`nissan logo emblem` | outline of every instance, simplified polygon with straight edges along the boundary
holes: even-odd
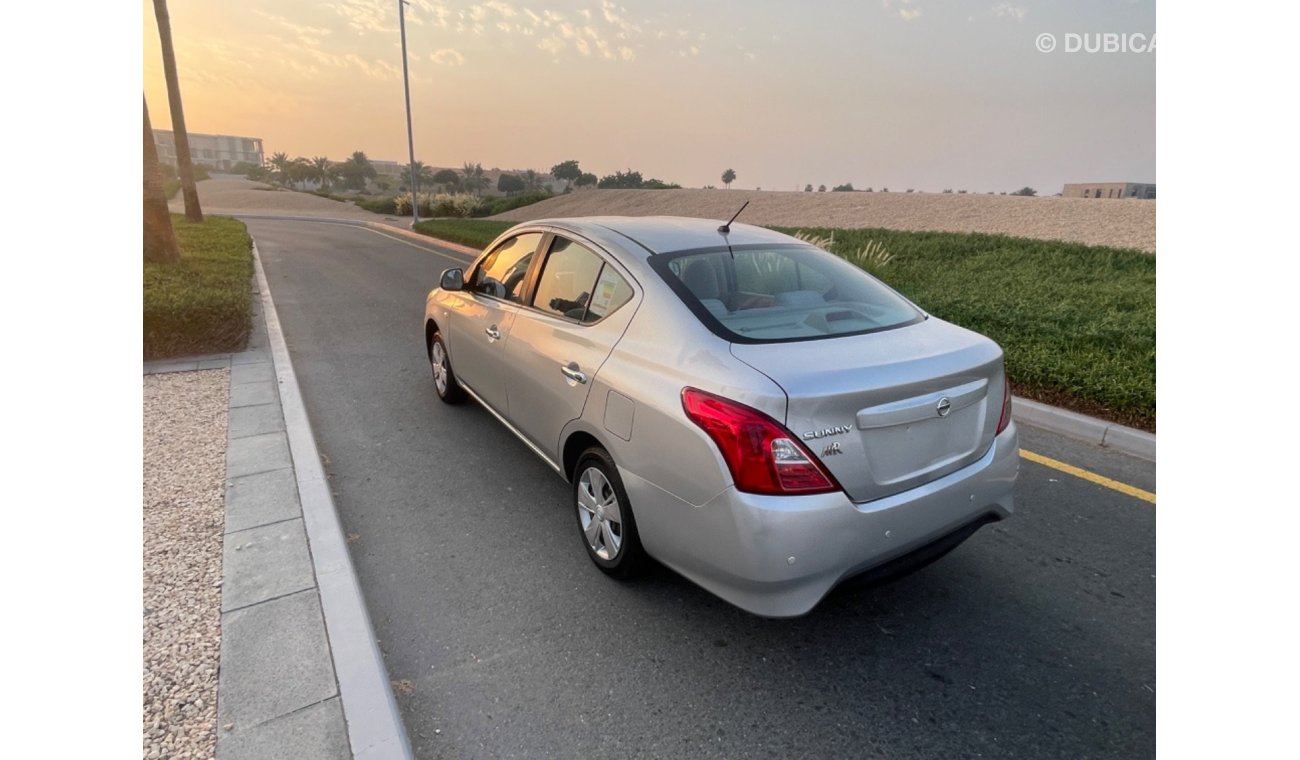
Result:
[[[939,400],[936,409],[938,416],[943,417],[947,416],[951,409],[951,403],[948,397],[944,397]]]

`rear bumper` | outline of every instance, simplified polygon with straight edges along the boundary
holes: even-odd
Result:
[[[1014,509],[1013,490],[1019,467],[1017,433],[1013,422],[979,461],[937,480],[899,494],[858,505],[842,493],[792,497],[746,494],[729,488],[704,505],[691,505],[628,472],[621,473],[636,515],[640,535],[647,552],[671,568],[725,600],[752,613],[776,618],[806,614],[840,581],[897,560],[949,537],[968,537],[976,523],[1008,516]]]

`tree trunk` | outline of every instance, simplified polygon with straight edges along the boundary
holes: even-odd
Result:
[[[146,100],[144,108],[143,199],[143,253],[145,261],[166,264],[174,264],[180,261],[179,249],[172,225],[164,190],[164,182],[159,163]]]
[[[203,218],[196,187],[184,117],[166,0],[153,0],[161,44],[163,61],[177,157],[177,162],[187,221],[202,222]]]

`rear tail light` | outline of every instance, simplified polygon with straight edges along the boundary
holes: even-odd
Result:
[[[1001,413],[996,432],[996,434],[1001,434],[1008,426],[1011,420],[1012,414],[1012,395],[1009,380],[1004,373],[1004,398]]]
[[[681,395],[684,411],[690,419],[710,436],[723,456],[738,490],[759,494],[808,494],[832,492],[840,489],[834,479],[790,432],[770,417],[748,406],[692,388],[684,388]]]

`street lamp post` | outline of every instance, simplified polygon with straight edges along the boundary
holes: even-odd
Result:
[[[404,8],[408,4],[407,0],[398,0],[399,8],[399,23],[401,39],[406,115],[408,138],[409,159],[408,172],[410,176],[413,227],[419,222],[418,213],[418,182],[415,169],[415,160],[410,99],[410,94],[405,25],[404,18]]]

